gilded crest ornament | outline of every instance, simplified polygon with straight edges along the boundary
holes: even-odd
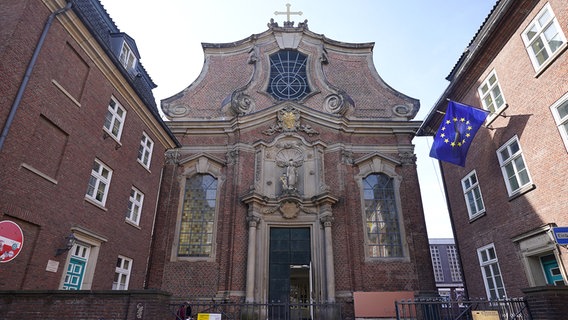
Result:
[[[277,112],[277,123],[272,125],[269,129],[262,132],[267,135],[272,135],[278,132],[289,132],[302,131],[306,133],[310,136],[315,135],[320,133],[314,130],[309,125],[305,125],[300,124],[300,112],[291,106],[287,106]]]
[[[283,111],[281,117],[284,129],[286,130],[290,130],[296,127],[296,122],[299,117],[299,115],[296,111],[296,115],[294,112],[290,111]]]

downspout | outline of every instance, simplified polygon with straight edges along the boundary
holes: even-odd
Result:
[[[12,123],[15,117],[16,112],[21,102],[24,92],[26,88],[32,72],[48,32],[52,24],[55,17],[60,14],[65,12],[71,8],[72,4],[71,2],[68,2],[65,7],[57,10],[52,13],[48,18],[44,26],[42,33],[34,51],[21,83],[14,101],[11,107],[10,112],[6,121],[3,128],[2,132],[0,136],[0,152],[2,151],[4,142],[5,141]]]

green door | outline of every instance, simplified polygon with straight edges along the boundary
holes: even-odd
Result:
[[[558,263],[554,254],[550,254],[540,258],[544,273],[546,278],[547,284],[556,285],[565,285]]]
[[[298,298],[297,294],[299,286],[309,288],[309,277],[300,274],[297,266],[309,266],[311,261],[311,253],[310,228],[270,228],[270,235],[269,264],[269,302],[290,302]],[[293,287],[291,291],[291,281],[293,281]],[[302,283],[300,284],[300,278]]]
[[[82,285],[89,254],[90,250],[90,247],[83,245],[79,244],[75,244],[71,250],[71,256],[69,262],[67,266],[65,277],[62,289],[65,290],[80,290]]]

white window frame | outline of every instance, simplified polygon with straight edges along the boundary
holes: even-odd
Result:
[[[91,174],[89,180],[87,191],[85,197],[90,200],[100,205],[104,206],[106,202],[111,181],[113,170],[101,161],[96,158],[93,163]],[[102,197],[99,199],[98,194],[102,194]]]
[[[132,187],[131,192],[129,198],[127,212],[126,216],[126,220],[136,225],[139,225],[139,223],[143,207],[144,195],[141,191],[134,187]]]
[[[568,152],[568,93],[567,93],[550,107],[550,109],[553,115],[554,119],[559,131],[565,146],[565,147]],[[567,108],[567,114],[562,117],[559,111],[561,107]]]
[[[477,252],[484,283],[485,285],[488,300],[503,299],[507,298],[506,289],[504,284],[503,275],[500,268],[494,244],[493,243],[477,249]],[[503,295],[499,297],[499,290],[502,289]],[[502,286],[501,288],[499,286],[499,281]],[[493,252],[493,257],[489,252]]]
[[[506,109],[507,105],[503,92],[499,84],[499,80],[497,74],[494,69],[485,79],[478,88],[478,92],[479,96],[483,109],[489,111],[490,113],[487,118],[486,122],[489,123],[491,122],[500,114]],[[498,105],[496,104],[500,101],[502,102]]]
[[[469,218],[471,220],[485,213],[485,207],[480,187],[478,178],[475,170],[473,170],[461,180],[462,187],[465,201],[468,212]],[[473,204],[472,204],[470,200],[473,200]],[[471,196],[474,199],[470,199]],[[471,179],[474,177],[476,179]]]
[[[117,259],[117,264],[115,270],[115,275],[112,286],[112,290],[128,290],[129,282],[132,268],[133,260],[124,256],[119,255]]]
[[[128,44],[124,41],[122,46],[121,48],[119,60],[126,70],[130,71],[134,69],[136,65],[137,60],[135,55],[133,51]]]
[[[151,168],[150,167],[153,149],[154,143],[152,139],[144,132],[143,133],[138,152],[138,157],[137,159],[139,163],[147,169]]]
[[[509,196],[511,197],[524,192],[532,187],[532,181],[522,150],[518,137],[515,135],[496,151],[499,161],[502,173],[507,189]],[[519,185],[515,188],[511,183],[512,179]],[[518,148],[518,150],[512,147],[515,143]],[[504,153],[508,153],[508,157],[504,157]],[[526,182],[522,182],[523,178],[527,180]]]
[[[567,46],[565,37],[562,31],[562,29],[549,3],[547,3],[536,16],[522,33],[522,38],[531,61],[535,70],[538,71],[542,69],[546,66]],[[541,52],[543,49],[548,57],[539,63],[537,56],[532,47],[537,41],[542,45]],[[552,39],[556,38],[555,41],[561,41],[562,43],[553,50],[550,46],[550,42],[547,38],[547,31],[555,31],[557,32]],[[531,31],[536,33],[530,39],[528,35]],[[550,28],[556,28],[554,30]]]
[[[122,106],[114,97],[111,97],[107,110],[104,123],[103,128],[109,135],[119,142],[120,140],[125,121],[126,114],[126,110]],[[116,132],[112,129],[116,128]]]

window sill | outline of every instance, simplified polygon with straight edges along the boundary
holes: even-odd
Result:
[[[26,169],[33,173],[50,182],[56,185],[58,184],[58,181],[55,179],[42,172],[30,165],[26,163],[22,163],[21,166],[21,167]]]
[[[138,224],[131,220],[127,219],[125,219],[125,223],[132,226],[133,227],[138,229],[141,230],[141,228]]]
[[[75,99],[66,89],[54,79],[52,79],[52,83],[66,96],[78,107],[80,108],[81,106],[80,102]]]
[[[409,262],[409,258],[405,256],[401,256],[403,257],[366,257],[365,262],[368,263],[404,263]]]
[[[177,262],[181,261],[196,262],[202,261],[200,262],[208,262],[212,263],[215,262],[215,258],[210,256],[211,257],[189,257],[185,256],[179,257],[181,256],[174,256],[176,257],[172,260]]]
[[[544,63],[541,66],[537,67],[535,65],[535,69],[536,73],[534,77],[537,78],[551,65],[553,64],[556,59],[561,56],[564,51],[568,48],[568,43],[565,42],[562,46],[562,47],[557,50],[555,54],[554,54]]]
[[[84,200],[89,203],[102,210],[106,212],[108,209],[102,204],[90,198],[86,197],[85,196]]]
[[[484,212],[479,213],[472,217],[470,217],[469,222],[470,223],[472,223],[477,220],[485,216],[486,216],[486,211],[482,211]]]
[[[505,103],[504,106],[495,113],[491,114],[489,114],[485,123],[485,127],[489,127],[492,123],[504,113],[508,108],[509,107],[507,103]]]
[[[138,158],[137,161],[146,171],[147,171],[151,174],[152,173],[149,167],[149,166],[144,165]]]
[[[535,189],[536,189],[536,185],[532,184],[528,184],[528,185],[522,187],[518,190],[512,194],[509,195],[509,199],[507,200],[511,201]]]
[[[110,137],[116,143],[115,148],[115,150],[117,150],[122,147],[122,145],[120,141],[119,141],[117,137],[116,137],[112,134],[103,126],[103,139],[105,140]]]

